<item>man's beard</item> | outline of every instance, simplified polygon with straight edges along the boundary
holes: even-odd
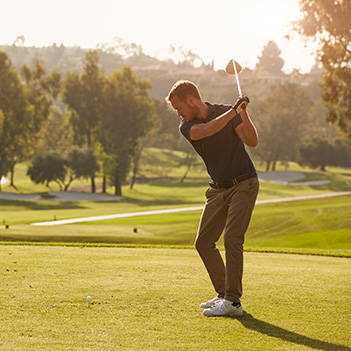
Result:
[[[190,106],[188,103],[188,105],[190,108],[190,116],[193,121],[193,119],[197,119],[201,118],[201,112],[199,107],[195,106]]]

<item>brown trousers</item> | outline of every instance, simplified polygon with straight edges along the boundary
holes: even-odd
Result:
[[[247,230],[255,204],[259,188],[259,180],[255,177],[243,181],[228,189],[219,189],[209,188],[206,192],[207,200],[201,218],[197,236],[195,246],[206,267],[215,290],[219,296],[233,302],[239,302],[242,295],[243,255],[244,234]],[[226,264],[224,264],[222,257],[216,245],[223,231],[224,230],[224,239]]]

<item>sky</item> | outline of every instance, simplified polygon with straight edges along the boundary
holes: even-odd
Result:
[[[216,69],[224,68],[230,59],[236,59],[243,67],[254,68],[265,45],[271,40],[275,41],[281,50],[281,56],[285,62],[283,69],[287,73],[296,68],[302,73],[308,72],[315,62],[314,55],[316,44],[304,42],[297,34],[290,31],[291,23],[299,19],[299,0],[179,0],[175,1],[159,0],[54,0],[0,0],[0,45],[11,44],[22,34],[25,38],[25,46],[49,46],[53,45],[76,46],[94,49],[100,43],[113,43],[113,38],[118,37],[129,43],[135,43],[142,46],[144,53],[164,60],[167,56],[171,44],[176,44],[198,55],[207,63],[214,61]],[[285,38],[287,34],[291,36],[290,40]]]

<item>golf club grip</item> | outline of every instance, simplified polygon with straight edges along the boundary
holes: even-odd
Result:
[[[247,106],[247,102],[243,101],[238,107],[236,111],[238,113],[239,113],[243,110],[245,110]]]

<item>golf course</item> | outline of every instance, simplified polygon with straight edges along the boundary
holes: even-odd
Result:
[[[218,2],[180,1],[168,4],[163,1],[13,1],[0,2],[0,226],[0,351],[351,351],[351,0],[225,1]]]
[[[351,252],[350,227],[351,195],[346,194],[351,188],[351,172],[343,169],[333,169],[327,172],[318,172],[291,165],[292,171],[303,172],[304,178],[294,183],[261,181],[259,197],[246,238],[244,258],[244,293],[242,301],[245,315],[238,317],[203,317],[199,304],[215,296],[208,277],[193,245],[201,213],[200,209],[182,211],[181,208],[202,208],[207,185],[206,178],[194,173],[182,184],[178,180],[141,182],[131,189],[125,185],[122,199],[109,194],[111,201],[57,201],[44,186],[31,184],[25,176],[25,165],[20,165],[16,173],[17,190],[3,183],[3,194],[35,194],[41,199],[36,201],[0,200],[1,225],[0,230],[1,277],[0,298],[1,319],[0,350],[270,350],[351,350],[350,318],[351,314],[350,261]],[[135,216],[49,226],[36,226],[31,224],[41,222],[126,213],[139,213]],[[283,201],[288,198],[331,194],[335,196],[292,201]],[[143,216],[139,212],[167,210],[180,209],[174,212]],[[328,180],[319,185],[306,185],[306,180],[313,181]],[[86,185],[82,182],[78,184],[83,190]],[[222,238],[218,244],[223,251]],[[267,201],[281,198],[281,202]]]

